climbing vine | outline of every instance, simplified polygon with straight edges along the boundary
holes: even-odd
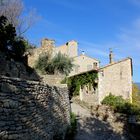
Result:
[[[97,83],[95,81],[98,77],[97,73],[89,72],[88,73],[80,74],[82,75],[77,75],[72,77],[66,78],[61,82],[63,83],[67,83],[68,87],[70,91],[70,95],[72,96],[79,95],[80,87],[85,87],[83,86],[89,84],[90,89],[92,87],[90,86],[96,87],[97,85]]]

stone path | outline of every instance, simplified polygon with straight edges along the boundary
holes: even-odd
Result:
[[[75,140],[127,140],[127,139],[123,134],[119,134],[114,132],[111,125],[107,122],[102,121],[97,118],[93,117],[92,116],[89,111],[83,108],[79,105],[75,103],[73,103],[71,104],[72,112],[74,112],[77,116],[77,135],[75,136]]]

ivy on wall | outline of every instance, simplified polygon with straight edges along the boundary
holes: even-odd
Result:
[[[61,82],[63,83],[67,83],[70,93],[71,96],[79,95],[80,87],[84,87],[85,85],[89,85],[89,87],[95,87],[97,86],[96,79],[98,78],[98,74],[94,72],[89,72],[79,75],[77,75],[72,77],[66,78]]]

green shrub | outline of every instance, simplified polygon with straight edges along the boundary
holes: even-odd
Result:
[[[140,108],[136,105],[126,102],[122,108],[118,110],[120,111],[118,112],[121,112],[128,115],[140,115]]]
[[[126,101],[120,96],[115,96],[110,93],[108,97],[107,95],[102,102],[102,104],[110,105],[111,106],[115,109],[119,106],[123,106]]]
[[[102,102],[102,104],[105,104],[110,106],[113,107],[114,110],[120,113],[122,113],[128,115],[140,115],[140,109],[137,105],[129,103],[126,99],[125,101],[121,96],[115,96],[110,94],[110,95],[105,97]]]

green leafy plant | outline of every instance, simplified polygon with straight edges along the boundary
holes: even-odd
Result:
[[[113,107],[113,109],[117,112],[123,113],[127,115],[140,115],[140,109],[137,105],[129,103],[126,99],[125,101],[121,96],[115,96],[111,94],[110,94],[104,98],[102,102],[102,104],[108,105],[112,107]]]
[[[97,73],[89,72],[85,73],[80,75],[78,75],[71,77],[69,77],[66,81],[68,85],[70,92],[71,96],[79,95],[80,86],[81,87],[83,87],[88,84],[91,86],[96,87],[97,85],[97,83],[95,81],[98,77]]]
[[[126,101],[120,96],[115,96],[110,93],[109,96],[107,96],[103,99],[102,104],[104,104],[112,106],[114,108],[118,107],[116,106],[120,106],[123,105]]]

